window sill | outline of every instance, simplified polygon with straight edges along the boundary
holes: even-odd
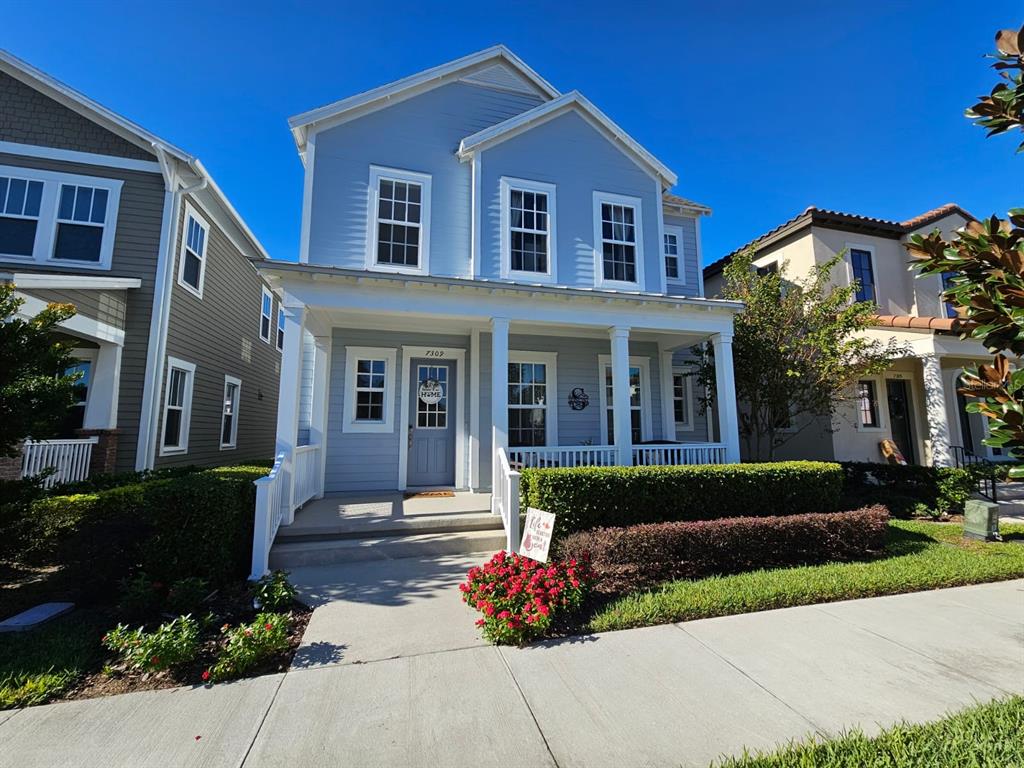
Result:
[[[237,445],[221,445],[220,448],[221,451],[233,450],[237,450]]]
[[[161,447],[159,454],[161,456],[170,456],[187,454],[188,450],[187,447],[177,448],[165,448]]]
[[[600,280],[595,285],[596,288],[604,290],[617,290],[637,292],[642,290],[639,282],[629,282],[609,280]]]
[[[394,266],[378,264],[372,264],[367,267],[368,271],[398,274],[404,274],[424,276],[427,275],[427,270],[422,267],[415,268],[399,266]]]
[[[109,271],[111,268],[110,263],[82,261],[50,257],[41,262],[45,264],[59,266],[72,269],[83,269],[95,271]]]
[[[177,284],[190,294],[201,300],[203,297],[201,289],[197,289],[185,282],[179,279],[177,282]]]
[[[879,433],[888,432],[887,428],[880,426],[875,427],[859,425],[855,428],[860,432],[875,433]]]
[[[394,429],[392,423],[368,423],[352,422],[350,421],[343,424],[343,433],[386,434],[394,433]]]

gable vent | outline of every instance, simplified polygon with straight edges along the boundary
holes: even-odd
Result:
[[[504,64],[495,64],[461,78],[460,81],[476,85],[527,94],[535,95],[539,92],[534,85],[511,68]]]

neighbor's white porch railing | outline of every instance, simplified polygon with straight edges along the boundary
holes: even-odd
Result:
[[[58,484],[81,481],[88,477],[93,447],[98,441],[98,437],[75,439],[41,440],[26,440],[22,447],[22,467],[21,474],[22,478],[33,477],[52,467],[55,472],[44,480],[43,486],[48,489]]]
[[[578,466],[614,466],[616,462],[616,451],[614,446],[604,445],[600,446],[561,446],[539,447],[518,447],[509,449],[509,457],[511,464],[519,468],[577,467]]]
[[[493,511],[501,516],[506,536],[506,551],[510,554],[516,553],[519,545],[520,501],[520,473],[512,469],[509,461],[509,457],[504,448],[500,448],[495,463],[493,482]]]
[[[633,446],[633,465],[655,465],[664,466],[706,464],[726,464],[726,446],[722,443],[695,443],[693,444],[676,444],[641,446]]]

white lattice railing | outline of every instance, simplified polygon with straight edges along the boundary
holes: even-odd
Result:
[[[506,551],[511,554],[517,553],[519,544],[520,502],[520,473],[512,469],[509,461],[509,457],[504,448],[500,448],[494,464],[493,491],[493,511],[501,516],[506,536]]]
[[[581,466],[614,466],[616,462],[616,451],[614,446],[562,446],[540,447],[517,447],[509,450],[509,457],[512,464],[518,468],[574,467]]]
[[[84,480],[88,477],[93,447],[98,441],[98,437],[91,438],[47,440],[26,440],[22,447],[22,477],[33,477],[50,468],[55,471],[43,481],[43,486],[48,489],[59,484]]]
[[[726,464],[726,448],[724,444],[718,443],[696,443],[692,444],[675,444],[640,446],[633,446],[633,465],[654,465],[665,466],[703,464]]]
[[[321,474],[320,469],[320,445],[304,445],[296,448],[294,454],[294,481],[293,504],[296,509],[321,492],[320,483]]]
[[[290,466],[286,453],[281,453],[277,457],[269,474],[254,481],[256,491],[251,580],[257,580],[268,572],[269,552],[282,519],[286,513],[289,502],[286,491]]]

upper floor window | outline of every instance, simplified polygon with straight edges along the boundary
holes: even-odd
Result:
[[[259,331],[260,339],[270,344],[273,312],[273,297],[271,292],[264,286],[262,289],[260,326]]]
[[[533,281],[547,282],[555,280],[555,186],[551,184],[503,177],[500,182],[501,202],[501,276],[505,278],[524,277]]]
[[[283,350],[285,335],[285,314],[283,308],[279,307],[277,317],[277,332],[276,345],[278,350]]]
[[[109,269],[113,251],[115,226],[122,182],[118,180],[83,176],[0,165],[0,258],[42,262],[73,263],[76,267]]]
[[[178,280],[181,285],[192,293],[201,298],[205,273],[206,253],[209,225],[190,205],[186,205],[185,214],[185,230],[181,248]]]
[[[634,288],[642,284],[643,273],[640,199],[597,192],[594,195],[595,234],[598,286]]]
[[[765,277],[773,274],[777,274],[779,270],[779,266],[777,261],[773,261],[766,264],[756,267],[756,274],[760,277]]]
[[[428,272],[430,199],[431,177],[425,174],[371,166],[370,181],[370,212],[367,248],[367,269],[424,274]]]
[[[857,281],[856,300],[876,302],[875,282],[873,266],[873,256],[872,251],[864,248],[851,247],[849,251],[852,270],[853,279]]]
[[[945,315],[949,318],[956,318],[959,316],[957,310],[956,305],[948,300],[944,300]],[[943,292],[952,286],[952,281],[955,275],[953,272],[946,272],[942,274],[942,284]]]
[[[666,280],[677,282],[685,282],[684,266],[682,262],[683,254],[682,227],[667,224],[664,228],[663,244]]]

